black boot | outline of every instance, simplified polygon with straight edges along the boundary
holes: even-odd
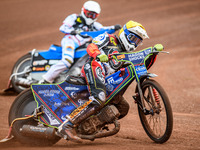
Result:
[[[59,128],[61,127],[61,129],[58,133],[59,135],[65,139],[71,140],[71,141],[79,143],[81,142],[81,140],[77,135],[76,131],[74,127],[74,125],[76,125],[83,121],[84,120],[98,111],[101,107],[101,105],[100,104],[95,102],[95,101],[90,100],[72,112],[69,116],[70,121],[64,122],[63,123]],[[79,113],[74,116],[74,112],[77,112],[78,109]],[[82,115],[77,115],[80,114]]]
[[[40,84],[50,84],[50,82],[49,82],[44,79],[41,80],[37,83]]]
[[[69,122],[64,123],[60,132],[59,131],[59,136],[60,136],[65,139],[68,140],[78,143],[81,143],[82,142],[80,138],[77,136],[75,128],[72,126],[74,126],[72,122],[71,124],[71,121],[67,121]]]

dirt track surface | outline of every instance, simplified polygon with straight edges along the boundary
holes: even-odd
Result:
[[[162,43],[166,51],[170,51],[170,55],[164,54],[160,54],[155,65],[148,71],[159,75],[156,79],[164,88],[168,94],[172,106],[174,119],[174,126],[171,138],[164,144],[156,144],[149,139],[142,128],[137,112],[137,108],[132,99],[132,93],[134,89],[134,85],[129,88],[125,94],[125,97],[131,106],[129,114],[125,118],[121,120],[121,130],[117,135],[110,137],[95,140],[94,142],[86,141],[82,144],[76,144],[62,140],[52,147],[43,148],[48,150],[76,149],[102,149],[106,150],[117,149],[147,149],[151,150],[160,149],[200,149],[200,40],[200,0],[147,0],[98,0],[102,8],[102,12],[98,20],[104,25],[123,24],[130,20],[140,22],[146,29],[150,38],[149,40],[145,40],[142,45],[137,50],[152,46],[158,43]],[[39,49],[48,49],[51,44],[59,44],[63,34],[58,30],[66,16],[73,13],[79,13],[84,0],[61,0],[57,1],[53,0],[16,0],[0,0],[0,54],[0,89],[5,89],[13,66],[17,59],[34,48]],[[7,134],[8,130],[8,122],[7,120],[9,109],[16,96],[0,96],[0,139],[4,138]],[[18,143],[1,146],[0,144],[0,149],[33,149],[33,150],[42,148],[24,147]]]

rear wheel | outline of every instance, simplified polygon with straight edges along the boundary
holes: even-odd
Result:
[[[32,115],[37,105],[34,99],[31,89],[28,89],[19,94],[13,103],[10,110],[9,115],[9,125],[11,125],[12,121],[17,118],[21,118],[26,116],[27,115]],[[55,136],[55,139],[46,139],[37,137],[37,138],[22,135],[22,134],[20,131],[23,125],[28,125],[37,126],[38,124],[38,122],[32,118],[29,119],[17,121],[13,124],[12,131],[12,133],[14,136],[20,143],[28,145],[37,146],[49,146],[54,144],[60,140],[60,137]]]
[[[25,55],[18,59],[14,66],[12,70],[12,74],[15,73],[19,73],[23,71],[25,70],[23,69],[28,69],[31,65],[31,54],[29,53]],[[17,93],[19,93],[26,89],[26,88],[23,87],[15,84],[17,83],[15,82],[17,78],[27,78],[26,75],[22,74],[24,75],[16,75],[12,78],[11,82],[14,89]]]
[[[144,105],[146,109],[146,113],[138,106],[138,110],[140,119],[144,129],[147,134],[151,139],[157,143],[163,143],[167,141],[170,137],[173,129],[173,116],[171,106],[167,95],[164,90],[161,86],[160,84],[153,80],[147,79],[142,83],[141,87],[143,92],[144,100]]]

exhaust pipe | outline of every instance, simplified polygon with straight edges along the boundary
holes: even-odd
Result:
[[[118,133],[120,129],[120,123],[116,120],[113,122],[115,126],[113,129],[109,131],[101,132],[91,135],[78,135],[81,139],[85,139],[93,141],[94,139],[99,138],[106,137],[114,135]]]
[[[26,87],[24,88],[29,88],[31,84],[36,83],[38,83],[38,81],[35,81],[22,78],[18,78],[15,80],[15,84],[19,86]]]
[[[45,139],[43,138],[47,139],[51,139],[51,140],[55,139],[57,135],[56,136],[56,132],[55,128],[45,127],[34,126],[28,125],[23,125],[21,129],[20,127],[20,133],[21,131],[22,135],[32,137],[40,138]]]

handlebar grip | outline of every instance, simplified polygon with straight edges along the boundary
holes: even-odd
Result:
[[[153,48],[156,50],[154,51],[162,51],[164,48],[162,44],[156,44],[156,46],[155,44]]]

